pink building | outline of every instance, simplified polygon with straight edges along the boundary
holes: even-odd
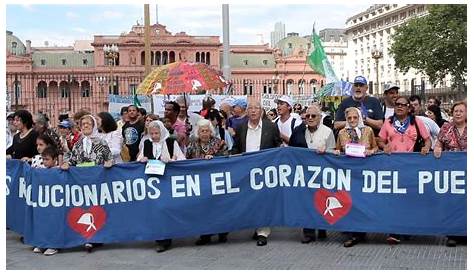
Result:
[[[119,35],[95,35],[93,41],[78,41],[71,47],[31,47],[31,42],[27,40],[26,45],[11,32],[7,30],[6,51],[7,109],[25,108],[33,112],[43,112],[49,116],[54,126],[60,113],[73,113],[81,109],[86,109],[94,113],[108,110],[108,94],[130,95],[137,87],[144,77],[145,54],[144,49],[144,25],[135,25],[130,32]],[[267,45],[247,45],[231,46],[230,62],[234,94],[259,97],[261,93],[292,94],[311,95],[320,87],[322,77],[314,73],[306,63],[306,55],[311,46],[306,39],[293,34],[278,42],[277,48],[273,49]],[[222,46],[218,36],[190,36],[183,32],[172,34],[161,24],[151,25],[151,63],[153,68],[179,60],[206,63],[219,70],[222,65]],[[107,59],[104,50],[104,45],[117,45],[118,53],[115,59]]]

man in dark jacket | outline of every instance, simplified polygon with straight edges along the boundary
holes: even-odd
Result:
[[[281,145],[281,140],[279,131],[276,125],[267,119],[262,119],[262,108],[259,102],[251,98],[248,103],[247,112],[248,122],[243,124],[238,127],[235,136],[235,142],[231,154],[238,154],[246,152],[258,151],[260,150],[278,147]],[[257,228],[253,238],[257,241],[257,246],[263,246],[267,244],[267,238],[271,232],[270,227]]]

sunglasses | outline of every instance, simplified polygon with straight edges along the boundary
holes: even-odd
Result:
[[[398,107],[407,107],[411,104],[407,103],[395,103],[395,106]]]
[[[314,119],[320,116],[321,115],[313,114],[306,114],[306,118],[309,119],[310,118]]]
[[[268,113],[269,116],[275,116],[275,114],[273,113]]]
[[[354,83],[353,85],[356,87],[362,87],[365,85],[361,83]]]

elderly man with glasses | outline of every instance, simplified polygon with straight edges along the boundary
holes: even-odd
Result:
[[[296,128],[290,138],[289,145],[290,146],[309,148],[314,150],[318,153],[333,152],[335,148],[335,138],[332,130],[321,122],[322,114],[319,106],[315,104],[309,106],[306,111],[305,118],[305,123],[303,123]],[[303,237],[301,242],[305,244],[312,242],[316,240],[315,229],[313,228],[303,228]],[[326,230],[318,230],[318,238],[322,239],[326,238]]]

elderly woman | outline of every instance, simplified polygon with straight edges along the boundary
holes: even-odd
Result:
[[[60,166],[64,170],[68,170],[70,166],[88,166],[103,165],[107,168],[112,166],[113,162],[113,155],[106,141],[99,137],[96,119],[91,115],[86,115],[79,119],[82,136],[73,147],[70,157],[67,162],[65,162]],[[99,243],[86,243],[84,246],[87,252],[91,252],[94,247],[102,244]]]
[[[346,124],[344,128],[339,131],[336,146],[335,154],[339,155],[340,153],[345,151],[346,144],[352,143],[356,144],[365,145],[365,155],[369,156],[376,152],[378,148],[374,134],[373,130],[369,127],[365,126],[362,120],[362,116],[360,110],[354,107],[348,107],[345,111]]]
[[[379,147],[382,147],[385,153],[389,154],[392,152],[421,152],[422,155],[427,155],[431,147],[430,135],[422,121],[413,115],[413,111],[410,107],[410,103],[408,97],[402,96],[395,99],[395,106],[394,115],[387,119],[385,121],[379,133]],[[400,235],[394,234],[390,234],[386,241],[390,244],[396,244],[400,243]],[[424,144],[421,148],[417,148],[417,141],[419,138],[423,138]]]
[[[38,154],[36,146],[36,139],[38,134],[33,128],[33,121],[31,113],[26,110],[19,110],[15,112],[14,117],[13,123],[18,132],[14,135],[12,145],[6,150],[7,158],[19,159],[27,162],[31,162],[31,160],[34,156]]]
[[[359,109],[354,107],[350,107],[345,110],[346,126],[339,131],[334,154],[339,155],[343,152],[345,152],[346,144],[351,144],[349,143],[364,145],[365,147],[364,155],[369,156],[376,152],[378,149],[377,143],[372,128],[364,125],[361,113]],[[344,247],[352,247],[365,239],[366,233],[364,232],[351,232],[348,239],[343,243]]]
[[[154,160],[158,159],[164,162],[168,162],[176,160],[182,160],[186,159],[179,146],[179,145],[175,139],[169,138],[170,134],[161,121],[156,120],[149,123],[147,129],[148,135],[143,142],[143,146],[140,150],[137,159],[142,162],[145,162],[152,159]]]
[[[215,137],[215,131],[212,123],[208,120],[202,119],[198,121],[196,130],[194,138],[190,141],[190,143],[187,148],[186,159],[211,159],[215,156],[219,156],[226,155],[228,152],[225,143],[225,141]],[[212,234],[206,235],[201,235],[199,240],[196,241],[196,245],[205,245],[211,242],[211,238]],[[218,242],[227,242],[227,233],[218,233]]]
[[[301,124],[295,128],[293,133],[290,138],[289,142],[289,146],[301,147],[313,149],[318,153],[324,153],[327,151],[332,152],[335,147],[335,139],[332,130],[321,123],[322,114],[319,105],[311,105],[307,108],[305,119],[306,122]],[[303,228],[303,236],[300,243],[306,244],[316,240],[315,229],[313,228]],[[318,238],[322,239],[326,238],[326,230],[318,230]]]
[[[467,105],[464,101],[462,102],[457,102],[452,106],[451,110],[453,117],[451,122],[445,123],[441,128],[435,145],[434,152],[434,156],[440,159],[442,151],[467,151]],[[456,246],[457,242],[462,241],[466,242],[466,237],[458,236],[448,236],[448,240],[446,244],[448,247],[452,247]]]
[[[170,134],[162,122],[158,120],[155,120],[148,123],[147,129],[148,135],[143,139],[143,144],[136,159],[141,162],[146,162],[149,160],[160,160],[164,162],[168,162],[176,160],[184,160],[185,157],[181,150],[177,141],[173,138],[169,138]],[[163,252],[169,249],[172,243],[172,239],[164,239],[162,240],[156,240],[157,245],[156,250],[158,253]]]

